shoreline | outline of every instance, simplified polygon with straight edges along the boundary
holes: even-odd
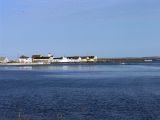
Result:
[[[31,63],[4,63],[6,64],[0,63],[0,66],[40,66],[55,65],[85,65],[100,64],[113,64],[117,65],[115,64],[119,65],[123,65],[133,63],[137,64],[135,63],[139,64],[137,63],[155,63],[153,62],[147,62],[143,61],[145,62],[82,62],[74,63],[72,62],[68,63],[70,62],[64,63],[57,63],[45,64]]]
[[[49,61],[41,61],[43,60],[39,61],[41,60],[37,61],[33,61],[33,60],[27,63],[26,61],[26,63],[13,61],[14,62],[0,62],[0,66],[37,66],[52,65],[66,65],[64,64],[68,65],[66,64],[70,65],[69,64],[77,65],[82,64],[80,65],[87,64],[123,64],[138,63],[147,63],[160,62],[160,58],[158,56],[157,58],[153,57],[142,57],[140,58],[100,58],[92,60],[80,61],[71,61],[73,62],[69,61],[70,62],[52,61],[53,62]]]

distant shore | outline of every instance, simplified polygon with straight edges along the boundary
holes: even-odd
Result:
[[[150,59],[131,59],[127,58],[129,59],[125,58],[127,59],[98,59],[97,61],[91,62],[56,62],[45,64],[47,63],[43,64],[45,63],[0,63],[1,67],[2,65],[6,66],[4,65],[11,66],[25,66],[40,65],[46,65],[61,64],[87,64],[102,63],[146,63],[154,61]]]

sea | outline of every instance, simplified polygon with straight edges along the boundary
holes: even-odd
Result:
[[[150,63],[128,63],[124,64],[114,63],[81,64],[64,64],[44,65],[22,66],[0,66],[0,120],[160,120],[160,62],[154,62]]]

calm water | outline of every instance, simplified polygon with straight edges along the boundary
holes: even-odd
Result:
[[[144,64],[140,64],[120,65],[98,64],[90,65],[63,65],[41,66],[26,66],[20,67],[12,66],[0,66],[0,120],[18,120],[18,114],[22,116],[23,119],[26,115],[30,120],[160,120],[160,63],[152,63]]]

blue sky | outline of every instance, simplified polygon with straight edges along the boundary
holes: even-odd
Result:
[[[96,55],[99,57],[127,57],[152,56],[156,56],[160,55],[160,0],[0,0],[0,56],[4,55],[5,56],[16,57],[22,54],[29,55],[42,53],[44,55],[50,52],[54,53],[56,56],[79,55]]]

